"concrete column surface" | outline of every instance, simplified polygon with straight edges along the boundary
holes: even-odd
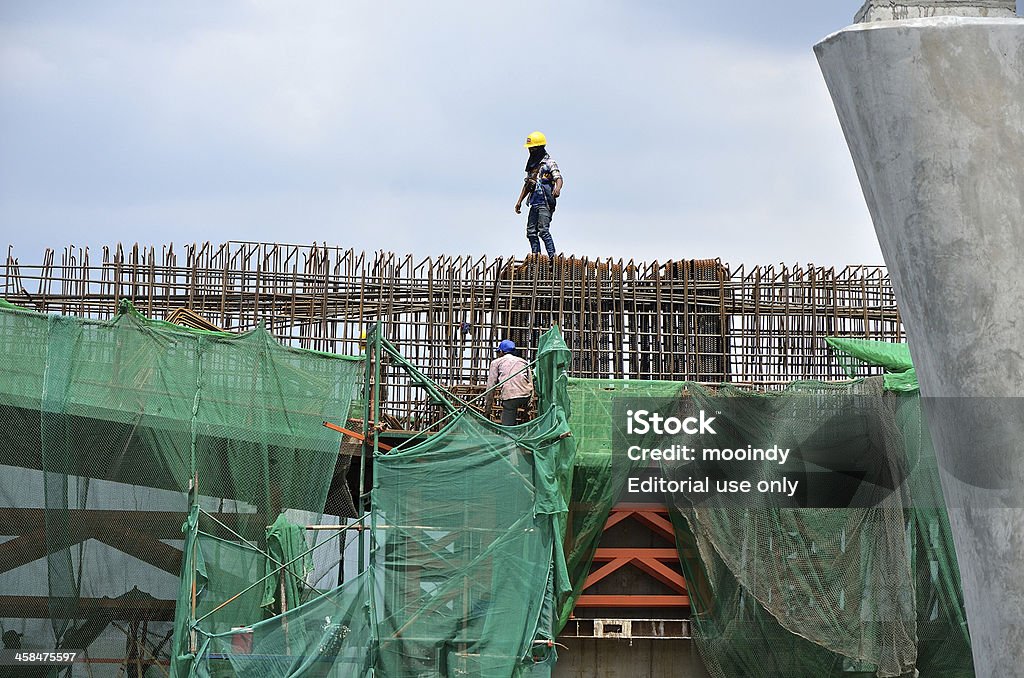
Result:
[[[1016,17],[1016,0],[867,0],[855,17],[854,22],[859,23],[866,21],[897,20],[948,15],[957,16]]]
[[[1024,188],[1024,19],[946,17],[858,24],[837,32],[814,48],[843,128],[895,291],[918,372],[925,410],[935,445],[960,568],[977,676],[1024,676],[1024,406]]]

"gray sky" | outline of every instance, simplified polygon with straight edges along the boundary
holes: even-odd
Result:
[[[549,151],[563,170],[566,185],[551,229],[559,251],[581,255],[650,259],[720,257],[729,263],[882,263],[881,257],[838,121],[812,52],[814,42],[850,23],[861,0],[739,0],[732,2],[577,0],[501,3],[473,1],[397,2],[222,0],[152,2],[5,0],[0,6],[0,243],[13,245],[22,262],[38,261],[45,246],[245,240],[269,240],[429,254],[525,254],[525,215],[513,214],[526,158],[522,140],[534,129],[547,133]]]

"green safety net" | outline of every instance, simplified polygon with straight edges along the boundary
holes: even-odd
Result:
[[[230,599],[244,582],[221,586],[210,569],[207,535],[197,531],[198,552],[205,562],[195,625],[184,616],[179,635],[193,634],[196,652],[174,675],[301,676],[381,676],[407,678],[426,676],[550,676],[555,660],[556,609],[571,589],[562,548],[575,443],[566,420],[565,371],[570,356],[556,328],[542,337],[538,351],[536,379],[543,415],[515,427],[501,427],[465,407],[440,430],[418,443],[375,455],[371,511],[365,520],[373,546],[366,571],[335,589],[311,595],[300,605],[262,622],[254,600]],[[186,608],[191,591],[183,587],[178,609]],[[293,553],[290,560],[301,562],[301,553]]]
[[[840,364],[851,378],[856,376],[862,366],[872,366],[885,368],[884,383],[886,391],[913,393],[919,390],[916,372],[912,362],[908,345],[904,344],[852,338],[836,338],[828,337],[825,342],[833,349]]]
[[[312,554],[308,551],[304,527],[291,522],[282,514],[267,530],[266,536],[267,548],[267,557],[264,563],[264,575],[268,577],[264,583],[264,594],[261,607],[274,613],[283,613],[288,600],[299,601],[304,593],[307,578],[314,568]],[[281,570],[279,578],[276,582],[271,575]]]
[[[620,449],[612,454],[615,400],[654,397],[664,402],[683,398],[695,410],[729,398],[737,402],[723,414],[725,427],[740,430],[744,440],[772,440],[779,436],[814,436],[817,449],[842,451],[859,450],[871,461],[855,492],[862,496],[885,498],[869,508],[781,508],[770,503],[745,507],[707,503],[696,507],[677,495],[667,497],[692,607],[692,631],[708,671],[714,676],[915,676],[974,676],[958,568],[938,477],[937,463],[921,410],[919,393],[877,378],[840,384],[797,382],[780,392],[757,394],[731,386],[709,387],[687,383],[570,379],[571,420],[578,447],[567,554],[576,596],[581,591],[612,505],[623,500],[627,478],[640,470],[644,462],[629,462]],[[904,468],[914,469],[903,492],[889,493],[883,480]],[[663,464],[662,476],[681,479],[687,472],[684,465]],[[888,356],[905,355],[905,348],[869,347]],[[564,625],[573,609],[572,599],[562,609],[561,621]],[[907,365],[890,360],[885,366],[908,373]],[[771,465],[757,465],[758,473],[771,472]],[[852,397],[858,403],[856,412],[848,407]]]
[[[689,582],[695,635],[709,671],[716,676],[905,676],[973,676],[973,664],[953,543],[939,485],[937,464],[916,394],[883,392],[881,380],[870,379],[846,386],[799,382],[778,394],[755,396],[726,387],[713,394],[698,388],[689,389],[699,408],[726,396],[746,401],[729,412],[760,440],[769,440],[812,425],[817,450],[862,450],[876,476],[861,478],[856,492],[880,500],[866,508],[782,508],[771,504],[738,508],[709,502],[696,508],[675,497],[674,516],[680,547],[694,546],[700,558],[683,558],[684,574]],[[851,393],[865,396],[861,406],[874,411],[851,414],[833,411],[835,400]],[[883,479],[896,476],[899,469],[913,469],[901,492],[889,492]],[[759,474],[783,473],[775,465],[759,465]]]
[[[0,620],[4,630],[19,633],[22,648],[83,650],[93,658],[128,657],[134,673],[161,674],[159,663],[182,653],[180,638],[172,638],[175,601],[181,599],[179,574],[197,563],[201,578],[225,589],[261,578],[265,564],[252,556],[267,549],[267,528],[285,516],[302,525],[319,521],[333,476],[344,473],[350,458],[339,455],[339,434],[322,427],[323,420],[346,420],[362,374],[362,360],[283,347],[263,328],[239,335],[195,330],[144,317],[125,301],[111,320],[97,320],[42,314],[0,302],[0,498],[4,557],[0,566],[0,591],[21,596],[23,612]],[[186,523],[211,535],[194,549],[186,548],[182,526]],[[88,670],[92,676],[118,675],[118,664],[94,664]],[[322,575],[337,566],[338,552],[318,564]],[[243,600],[262,615],[260,589]],[[351,498],[342,498],[334,511],[353,516]]]
[[[613,457],[613,404],[616,398],[648,398],[669,399],[679,397],[687,385],[683,382],[610,380],[569,378],[567,393],[572,404],[570,422],[577,444],[576,464],[573,470],[571,513],[566,551],[568,568],[573,586],[571,596],[563,602],[559,612],[559,629],[567,623],[589,575],[595,552],[602,537],[607,519],[613,507],[622,495],[629,475],[639,467],[639,463],[631,463],[620,453]]]
[[[684,383],[567,379],[570,354],[555,329],[538,346],[536,373],[542,416],[516,427],[500,427],[464,407],[430,437],[375,456],[371,512],[355,525],[351,499],[322,519],[333,477],[346,472],[348,457],[338,455],[338,436],[320,424],[347,418],[363,363],[280,346],[262,329],[241,336],[190,330],[143,318],[127,304],[108,322],[49,316],[0,304],[0,460],[4,473],[0,502],[30,524],[8,529],[15,553],[43,555],[0,572],[3,591],[36,591],[50,606],[44,629],[30,619],[3,619],[41,647],[124,646],[111,625],[114,606],[134,605],[138,618],[152,619],[137,664],[155,671],[155,659],[171,656],[173,676],[550,676],[556,656],[551,642],[567,620],[589,572],[608,515],[638,464],[613,457],[613,406],[618,397],[684,398],[699,404],[717,396],[750,400],[734,412],[745,433],[767,439],[794,422],[784,413],[811,400],[826,411],[851,393],[871,396],[879,426],[866,432],[861,418],[830,417],[837,441],[864,439],[888,466],[914,465],[907,491],[868,509],[731,508],[670,503],[692,607],[694,637],[712,676],[974,675],[960,583],[931,444],[903,349],[835,344],[855,370],[858,359],[887,367],[887,377],[840,384],[799,383],[773,395]],[[340,554],[359,528],[369,550],[364,572],[338,586]],[[159,621],[166,600],[176,600],[174,624]],[[305,526],[322,520],[338,528],[308,532]]]

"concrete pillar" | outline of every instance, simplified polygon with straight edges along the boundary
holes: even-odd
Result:
[[[849,146],[903,316],[937,453],[961,572],[975,664],[979,676],[1024,675],[1024,410],[1024,211],[1024,20],[977,15],[970,17],[953,16],[861,23],[831,35],[814,47]]]
[[[855,17],[855,23],[871,21],[887,21],[938,16],[956,16],[997,17],[1006,18],[1015,16],[1016,0],[867,0]]]

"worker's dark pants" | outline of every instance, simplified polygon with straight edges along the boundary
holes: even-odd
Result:
[[[552,216],[551,210],[546,206],[531,206],[528,217],[527,226],[527,236],[533,253],[540,253],[540,241],[543,240],[548,256],[554,257],[556,252],[554,242],[549,230]]]
[[[517,422],[517,410],[521,407],[525,407],[529,401],[529,396],[502,400],[501,424],[505,426],[515,425]]]

